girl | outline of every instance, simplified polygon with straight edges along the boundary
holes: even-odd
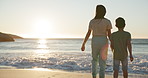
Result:
[[[110,38],[112,26],[110,20],[109,21],[106,17],[105,19],[104,17],[106,13],[106,8],[102,5],[97,5],[96,8],[96,13],[95,17],[91,20],[89,24],[89,28],[85,38],[82,45],[81,50],[84,51],[85,49],[85,45],[87,41],[88,40],[91,33],[92,31],[92,40],[91,44],[92,52],[92,74],[93,78],[96,78],[97,72],[97,68],[98,62],[99,60],[99,68],[100,66],[99,76],[100,78],[104,78],[105,76],[105,70],[107,55],[108,45],[108,38],[111,39]],[[107,39],[107,35],[108,37]]]

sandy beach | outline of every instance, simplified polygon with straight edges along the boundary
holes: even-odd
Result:
[[[0,78],[91,78],[91,73],[83,73],[69,72],[64,71],[50,70],[36,69],[0,69]],[[130,77],[128,78],[147,78],[148,76],[144,75],[143,76],[141,75],[130,75]],[[112,78],[112,75],[106,75],[106,78]],[[122,78],[121,76],[118,78]]]

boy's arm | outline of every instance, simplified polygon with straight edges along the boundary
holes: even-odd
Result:
[[[109,41],[111,41],[110,46],[113,53],[114,50],[113,41],[111,40]]]
[[[127,43],[127,47],[129,51],[130,57],[131,62],[132,62],[134,58],[133,59],[132,52],[131,40],[128,40]]]

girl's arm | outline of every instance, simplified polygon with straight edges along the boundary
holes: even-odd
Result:
[[[107,35],[109,39],[110,41],[111,39],[110,40],[111,33],[111,29],[107,29]]]
[[[85,45],[90,36],[91,32],[91,30],[89,29],[86,35],[82,45],[81,50],[84,51],[85,49]]]
[[[107,29],[107,35],[110,41],[110,46],[113,53],[114,50],[113,41],[111,39],[111,29]]]

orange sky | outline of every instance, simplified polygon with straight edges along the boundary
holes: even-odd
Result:
[[[126,21],[126,26],[125,30],[126,30],[132,33],[132,38],[148,38],[148,25],[148,21],[147,23],[148,18],[147,13],[148,15],[148,7],[147,5],[148,1],[146,0],[141,1],[139,0],[134,0],[134,2],[129,0],[120,1],[118,0],[68,0],[0,0],[0,30],[1,32],[10,33],[22,36],[22,37],[31,38],[60,38],[84,38],[85,34],[86,34],[89,22],[94,16],[95,12],[95,6],[98,4],[102,4],[107,8],[107,12],[106,17],[111,20],[113,27],[112,32],[116,31],[117,30],[115,26],[114,25],[114,21],[118,16],[122,16]]]

